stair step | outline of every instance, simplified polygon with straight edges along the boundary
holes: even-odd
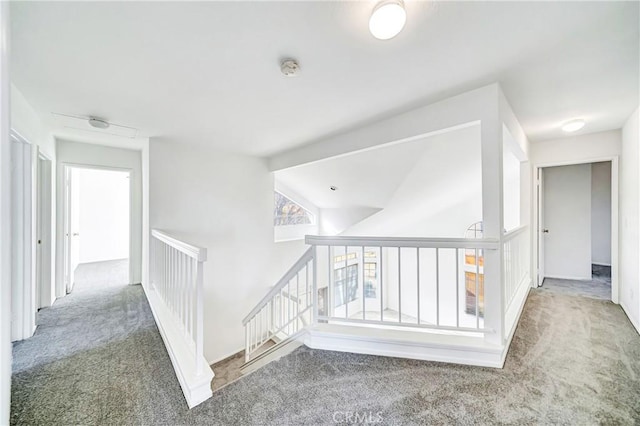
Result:
[[[264,366],[273,361],[277,360],[286,355],[292,352],[303,344],[301,337],[306,334],[307,330],[300,330],[300,331],[282,340],[274,338],[273,340],[277,343],[248,361],[239,369],[243,375],[254,371]]]

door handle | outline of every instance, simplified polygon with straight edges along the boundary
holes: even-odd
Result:
[[[79,233],[73,233],[72,236],[77,237],[75,236],[79,236]]]
[[[549,233],[549,230],[548,229],[544,229],[543,228],[542,233]]]

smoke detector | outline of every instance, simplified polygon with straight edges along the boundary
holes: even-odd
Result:
[[[106,129],[110,127],[110,123],[104,120],[94,117],[90,117],[88,120],[89,124],[93,127],[99,129]]]
[[[281,64],[281,71],[285,76],[290,77],[296,77],[300,69],[300,67],[296,60],[290,59],[286,59],[288,60],[284,60]]]

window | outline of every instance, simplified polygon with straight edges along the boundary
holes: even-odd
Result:
[[[377,267],[376,263],[372,262],[364,262],[364,290],[365,298],[376,298],[377,288]]]
[[[476,315],[476,301],[478,308],[478,313],[479,317],[484,317],[484,279],[483,268],[484,262],[483,257],[483,253],[481,249],[466,249],[464,261],[465,281],[465,312],[468,314]],[[483,226],[482,222],[476,222],[469,227],[465,233],[465,238],[483,238]]]
[[[333,257],[334,265],[334,307],[338,307],[362,297],[363,290],[365,298],[376,298],[378,285],[377,280],[377,253],[374,251],[365,251],[362,267],[363,269],[363,282],[364,288],[359,288],[360,263],[359,258],[361,256],[360,252],[351,252],[339,255]]]
[[[276,191],[274,194],[274,226],[301,225],[310,225],[314,223],[314,216],[308,211],[298,204],[280,193]]]
[[[340,268],[334,270],[334,281],[335,289],[334,306],[338,307],[357,299],[358,291],[358,265],[356,264]]]

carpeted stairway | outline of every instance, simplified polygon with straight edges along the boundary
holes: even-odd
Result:
[[[92,291],[79,291],[57,302],[53,307],[42,311],[36,337],[14,345],[14,366],[11,422],[25,425],[122,424],[282,425],[346,423],[364,419],[381,424],[640,424],[640,337],[619,307],[609,302],[585,297],[532,290],[503,370],[313,350],[305,347],[219,390],[211,399],[189,411],[140,286],[110,286]]]

